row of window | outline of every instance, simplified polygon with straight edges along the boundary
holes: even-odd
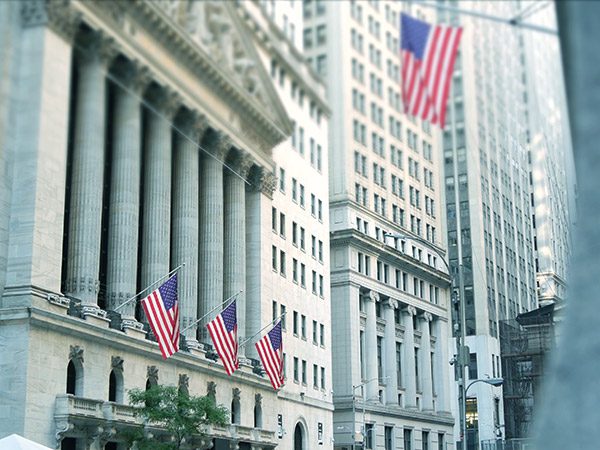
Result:
[[[367,423],[365,426],[365,449],[371,449],[380,448],[376,442],[377,434],[375,431],[375,423]],[[398,447],[395,446],[396,438],[393,426],[385,425],[383,437],[385,450],[393,450]],[[413,429],[405,428],[402,430],[403,446],[403,450],[415,450],[413,432],[416,433]],[[429,431],[421,431],[421,450],[433,450],[431,439]],[[445,433],[437,433],[437,450],[446,450]]]
[[[286,252],[273,245],[272,248],[272,270],[279,273],[281,276],[286,277],[287,273]],[[306,288],[306,266],[304,263],[300,263],[296,258],[292,258],[292,280],[295,284],[299,284],[302,288]],[[325,288],[324,283],[324,276],[313,270],[311,280],[311,289],[312,293],[324,299]]]
[[[281,238],[286,239],[287,234],[286,223],[286,216],[283,212],[279,212],[275,207],[272,207],[272,231],[278,234]],[[292,223],[292,244],[304,251],[306,250],[306,232],[304,227],[300,226],[294,220]],[[315,236],[311,234],[311,256],[322,264],[324,255],[324,242]]]
[[[293,311],[292,327],[293,335],[302,339],[307,340],[307,320],[306,316],[295,311]],[[324,348],[325,346],[325,328],[324,324],[320,323],[313,319],[312,324],[312,344],[320,346]],[[283,331],[287,330],[286,310],[286,306],[275,301],[272,301],[272,312],[273,320],[275,320],[279,317],[281,317],[281,324]]]
[[[326,44],[327,38],[325,25],[319,25],[315,28],[305,28],[303,34],[303,45],[305,50],[311,49],[313,46],[320,46]]]
[[[292,176],[292,185],[291,194],[293,202],[298,204],[303,210],[306,206],[305,197],[305,188],[304,184],[298,182],[296,178]],[[323,206],[323,201],[317,198],[315,194],[310,194],[310,211],[312,216],[322,222],[323,222],[323,215],[324,211]],[[286,174],[285,169],[279,167],[279,176],[278,180],[280,193],[286,193]],[[320,166],[320,158],[319,160],[319,168]],[[286,236],[284,232],[282,236]]]
[[[293,357],[293,381],[296,383],[302,383],[302,385],[307,385],[307,361],[302,359],[301,361],[298,357]],[[326,388],[326,382],[325,367],[324,367],[313,364],[313,388],[325,390]],[[286,371],[284,366],[284,377]],[[287,358],[284,358],[284,363]]]
[[[309,148],[310,162],[311,166],[321,173],[322,170],[322,146],[316,143],[315,139],[311,137],[309,140]],[[293,148],[298,151],[300,155],[304,157],[305,153],[305,131],[303,127],[296,128],[296,124],[294,121],[293,126],[293,132],[291,138],[292,149]]]

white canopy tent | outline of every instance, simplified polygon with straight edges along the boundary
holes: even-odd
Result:
[[[29,440],[23,437],[16,434],[13,434],[1,439],[0,440],[0,450],[53,450],[48,447]]]

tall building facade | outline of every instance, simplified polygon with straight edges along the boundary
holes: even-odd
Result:
[[[449,349],[450,341],[449,275],[442,259],[445,254],[445,226],[442,213],[443,195],[440,175],[442,159],[438,132],[422,121],[406,118],[401,109],[399,53],[399,14],[403,5],[399,2],[360,1],[334,2],[304,0],[303,50],[317,73],[326,80],[329,103],[332,113],[330,124],[330,162],[331,289],[333,350],[334,430],[335,448],[349,450],[364,441],[364,448],[393,449],[454,448],[452,431],[454,420],[451,414]]]
[[[231,426],[209,428],[192,443],[199,448],[307,449],[330,444],[333,436],[330,359],[328,198],[327,161],[328,112],[320,85],[287,39],[277,34],[262,10],[248,10],[234,3],[175,1],[145,2],[32,1],[0,4],[0,37],[4,62],[0,103],[3,180],[0,235],[1,265],[0,340],[6,347],[0,360],[0,437],[15,432],[51,447],[70,449],[124,449],[126,431],[141,424],[127,404],[127,390],[159,384],[176,385],[194,395],[209,395],[231,410]],[[207,314],[207,319],[183,332],[183,350],[163,361],[139,307],[128,299],[184,263],[178,274],[181,329]],[[236,295],[240,342],[240,369],[228,378],[203,329],[226,299]],[[276,393],[260,369],[254,345],[256,334],[283,313],[286,386]],[[163,430],[151,429],[156,439],[168,439]]]
[[[556,301],[563,298],[569,247],[570,208],[574,190],[571,177],[570,142],[565,109],[558,44],[556,38],[452,11],[452,7],[508,18],[528,15],[528,9],[539,9],[535,2],[446,2],[450,9],[438,8],[437,21],[463,26],[464,31],[455,68],[447,115],[449,119],[443,135],[444,171],[450,264],[456,278],[461,270],[464,283],[464,295],[466,345],[470,348],[466,384],[481,378],[502,376],[499,340],[499,321],[515,319],[519,314],[536,309],[539,303]],[[504,431],[502,389],[485,383],[476,383],[467,391],[466,408],[468,448],[478,448],[481,441],[502,438]]]

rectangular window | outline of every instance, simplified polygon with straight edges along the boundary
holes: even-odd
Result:
[[[402,344],[398,343],[396,343],[396,363],[397,383],[398,387],[402,387],[403,386],[402,381]]]
[[[299,382],[299,359],[296,357],[294,357],[294,382]]]
[[[323,348],[325,345],[325,336],[324,325],[322,324],[320,324],[320,344]]]
[[[306,360],[302,360],[302,384],[305,385],[306,385],[307,381],[307,364]]]
[[[312,271],[312,292],[313,294],[317,294],[317,276],[316,271]]]
[[[292,270],[293,278],[293,282],[298,283],[298,260],[295,258],[293,258]]]
[[[300,184],[300,199],[299,203],[302,208],[306,207],[305,206],[305,190],[304,185]]]
[[[318,200],[318,212],[317,216],[319,221],[322,222],[323,220],[323,204],[322,200]]]
[[[298,244],[298,235],[297,230],[298,232],[298,227],[296,222],[293,222],[292,225],[292,241],[293,245],[297,246]]]
[[[316,217],[316,198],[314,194],[311,194],[311,215],[314,217]]]
[[[304,288],[306,284],[305,283],[305,264],[301,263],[300,269],[300,281],[301,287],[303,287]]]
[[[429,432],[427,431],[422,431],[422,450],[429,450]]]
[[[319,295],[320,297],[324,297],[324,279],[323,275],[319,275]]]
[[[284,251],[280,251],[280,259],[279,263],[280,273],[282,276],[286,276],[286,255]]]
[[[286,227],[285,218],[285,214],[281,213],[280,212],[279,221],[279,233],[281,237],[285,238],[286,234]]]
[[[305,340],[306,340],[306,317],[305,315],[301,315],[301,338]]]
[[[321,367],[321,389],[325,389],[326,388],[325,369],[324,367]]]
[[[475,353],[470,353],[468,369],[469,377],[469,379],[474,380],[478,378],[477,359],[477,354]]]
[[[445,441],[445,435],[442,433],[438,433],[438,450],[446,450]]]
[[[300,246],[301,250],[305,251],[305,230],[302,226],[300,229]]]
[[[285,170],[282,168],[280,168],[279,171],[279,190],[283,193],[285,193]]]
[[[280,305],[281,322],[281,326],[283,330],[286,330],[286,306],[284,305]]]
[[[297,180],[294,178],[292,178],[292,200],[297,203],[297,194],[298,196],[297,189]]]
[[[314,389],[318,389],[318,366],[315,364],[313,364],[313,387]]]
[[[365,424],[365,448],[368,449],[374,449],[375,438],[374,433],[375,432],[373,424]]]
[[[301,126],[299,129],[299,151],[301,155],[304,155],[304,130]]]
[[[277,317],[278,315],[278,305],[276,301],[273,301],[272,304],[272,318],[273,322]]]
[[[295,311],[293,313],[293,334],[296,336],[298,336],[298,325],[299,327],[298,320],[298,313],[299,312]]]
[[[274,246],[272,246],[272,268],[275,272],[276,271],[278,270],[277,257],[277,248]]]
[[[393,427],[391,426],[385,426],[384,433],[385,450],[395,450],[393,444]]]
[[[404,429],[404,450],[412,450],[412,430],[408,429]]]
[[[316,238],[313,234],[311,237],[311,254],[313,258],[316,258],[317,251]]]
[[[317,339],[318,331],[318,326],[316,321],[314,319],[312,322],[313,326],[312,331],[312,341],[314,345],[317,345],[318,343]]]
[[[276,208],[272,207],[272,231],[276,233],[277,231],[277,212]]]
[[[320,239],[318,242],[318,258],[319,262],[323,263],[323,243]]]

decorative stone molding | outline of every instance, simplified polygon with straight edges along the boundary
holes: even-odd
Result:
[[[233,388],[232,390],[233,400],[235,400],[239,401],[240,399],[241,394],[241,390],[238,388]]]
[[[47,293],[46,297],[49,303],[59,306],[67,308],[70,306],[70,300],[67,298],[61,295],[51,293]]]
[[[166,87],[160,87],[156,85],[152,85],[147,92],[148,99],[157,110],[161,114],[168,120],[172,120],[181,107],[182,105],[182,99],[178,93]]]
[[[262,193],[271,199],[275,190],[276,186],[277,180],[276,176],[271,172],[262,167],[261,167],[256,170],[250,173],[248,189],[254,192],[260,192]]]
[[[147,67],[143,66],[137,61],[125,61],[117,60],[117,61],[113,68],[113,71],[120,84],[134,92],[135,94],[140,95],[144,92],[153,80],[153,75]]]
[[[158,384],[158,379],[159,371],[157,367],[153,365],[149,366],[147,366],[147,378],[151,385],[155,385]]]
[[[81,14],[75,11],[70,6],[71,0],[26,0],[21,2],[21,14],[22,24],[24,28],[46,25],[55,32],[69,42],[72,42],[81,22]]]
[[[384,302],[383,303],[384,307],[393,309],[397,309],[398,307],[398,301],[390,298]]]
[[[94,295],[98,294],[99,290],[99,280],[94,278],[88,277],[81,277],[79,278],[67,279],[64,284],[65,284],[65,292],[74,292],[76,293],[83,292],[93,293]]]
[[[255,405],[260,406],[262,406],[262,400],[263,398],[262,394],[258,393],[256,394],[255,395]]]
[[[238,150],[236,149],[228,162],[228,165],[235,173],[243,178],[247,177],[250,170],[254,163],[252,156],[248,153],[242,150]]]
[[[82,61],[91,61],[98,60],[107,67],[115,58],[119,53],[119,49],[113,38],[106,36],[106,34],[100,31],[87,31],[77,35],[77,44],[76,51],[78,58]]]
[[[420,319],[426,322],[431,322],[433,318],[432,314],[428,312],[424,312],[420,315]]]
[[[73,346],[70,346],[69,359],[75,362],[78,362],[82,364],[84,363],[84,349],[81,347],[77,345]]]
[[[186,111],[181,114],[178,121],[178,125],[181,127],[181,131],[185,134],[185,136],[193,140],[194,142],[199,143],[209,128],[209,122],[205,115],[192,111]]]
[[[379,302],[380,298],[379,294],[376,292],[371,290],[365,298],[365,300],[373,302]]]
[[[416,307],[415,307],[411,305],[407,305],[405,309],[402,311],[406,314],[411,316],[415,316],[417,313]]]
[[[112,356],[111,359],[111,367],[114,371],[115,370],[123,371],[123,367],[124,359],[119,356]]]
[[[216,132],[215,136],[207,146],[207,150],[211,155],[221,161],[223,161],[225,157],[231,148],[232,144],[231,138],[226,134],[222,132]]]

